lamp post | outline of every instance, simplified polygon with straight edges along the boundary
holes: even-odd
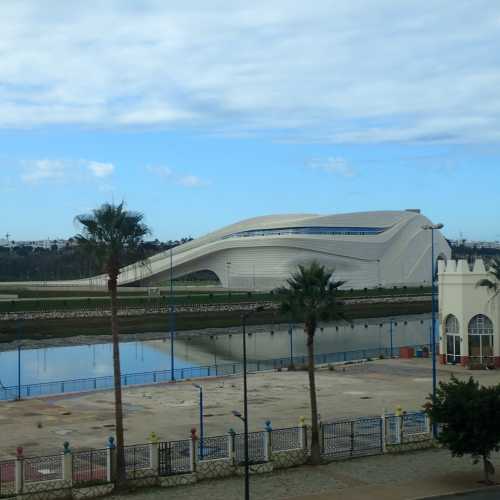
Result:
[[[288,330],[290,346],[290,366],[293,366],[293,326],[290,320],[288,327]]]
[[[16,333],[17,341],[17,347],[18,375],[17,380],[18,378],[17,391],[17,400],[21,401],[21,352],[20,331],[20,325],[21,324],[17,323]]]
[[[173,246],[170,249],[170,344],[171,366],[171,382],[175,381],[175,376],[174,371],[175,367],[174,354],[174,347],[175,325],[175,306],[174,302],[173,279]]]
[[[215,371],[216,377],[217,375],[217,336],[213,335],[211,338],[213,342],[214,354],[214,359]]]
[[[245,476],[244,500],[250,500],[249,475],[249,467],[248,444],[248,424],[247,415],[244,416],[238,411],[233,410],[232,413],[235,417],[239,418],[244,424],[244,455]]]
[[[249,472],[249,454],[248,431],[248,405],[247,382],[247,367],[246,344],[246,319],[254,312],[262,311],[264,307],[260,306],[242,314],[242,330],[243,340],[242,344],[243,350],[243,380],[244,412],[243,416],[239,411],[233,411],[232,414],[244,422],[244,446],[245,468],[245,500],[250,500],[250,488],[249,481],[250,477]]]
[[[244,445],[245,467],[245,500],[250,500],[249,485],[249,471],[248,436],[248,406],[247,383],[247,369],[246,346],[246,322],[248,315],[244,313],[242,317],[243,351],[243,372],[244,406]]]
[[[200,430],[200,448],[199,452],[200,460],[202,460],[204,456],[204,427],[203,404],[203,388],[200,384],[193,383],[192,385],[199,390],[199,408]]]
[[[432,400],[435,404],[436,396],[437,375],[436,364],[436,293],[435,270],[434,247],[434,231],[442,229],[444,225],[440,223],[436,224],[432,224],[422,225],[422,230],[431,230],[431,269],[432,277],[431,275],[432,291],[432,333],[431,337],[432,345]],[[437,427],[433,422],[432,431],[435,438],[437,434]]]
[[[393,358],[393,322],[394,324],[393,318],[390,318],[390,357]]]

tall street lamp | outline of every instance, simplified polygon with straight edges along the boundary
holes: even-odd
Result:
[[[248,317],[255,312],[261,311],[265,308],[260,306],[242,314],[242,330],[243,340],[242,344],[243,348],[243,377],[244,415],[237,411],[233,411],[232,414],[244,422],[244,438],[245,482],[245,500],[250,500],[249,469],[249,453],[248,430],[248,406],[247,383],[247,367],[246,344],[246,322]]]
[[[214,358],[215,373],[217,376],[217,336],[213,335],[210,336],[210,337],[213,342]]]
[[[291,321],[290,321],[288,326],[288,330],[290,346],[290,366],[293,366],[293,325]]]
[[[394,357],[393,350],[393,325],[394,323],[393,318],[390,318],[390,357],[392,358]]]
[[[204,456],[204,426],[203,403],[203,388],[200,384],[193,383],[192,385],[199,390],[199,408],[200,430],[200,445],[199,455],[201,461]]]
[[[432,333],[431,337],[432,343],[432,398],[434,404],[436,400],[437,373],[436,368],[436,295],[435,269],[434,246],[434,231],[442,229],[444,225],[440,223],[436,224],[427,224],[422,226],[422,230],[431,230],[431,269],[432,275],[431,279],[432,287]],[[437,433],[437,427],[433,422],[433,436],[436,437]]]
[[[174,301],[173,278],[173,246],[170,249],[170,306],[169,310],[170,314],[170,344],[171,366],[171,381],[175,381],[175,376],[174,371],[175,367],[174,354],[174,347],[175,325],[175,306]]]
[[[16,330],[17,344],[17,354],[18,374],[17,380],[18,378],[17,391],[17,398],[20,402],[21,398],[21,346],[20,333],[21,327],[19,321],[16,326],[17,326]]]
[[[232,413],[235,417],[239,418],[244,424],[244,461],[245,473],[244,477],[245,481],[244,486],[244,500],[250,500],[249,472],[249,464],[248,441],[248,424],[247,415],[244,416],[238,411],[233,410]]]

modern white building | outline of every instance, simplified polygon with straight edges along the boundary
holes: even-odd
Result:
[[[198,271],[211,271],[218,277],[222,286],[231,289],[270,290],[283,284],[297,268],[298,264],[307,264],[314,260],[334,270],[335,279],[346,280],[345,288],[408,286],[429,285],[431,280],[431,232],[423,230],[422,226],[431,222],[417,210],[401,211],[384,211],[329,215],[295,214],[258,217],[236,223],[152,257],[144,263],[131,265],[123,268],[119,278],[120,285],[137,284],[144,286],[167,285],[171,275],[176,279]],[[451,258],[450,246],[440,232],[435,231],[435,258]],[[103,275],[82,280],[57,283],[64,285],[104,286],[107,280]]]
[[[493,294],[488,288],[477,285],[483,279],[491,279],[483,261],[478,258],[472,266],[465,260],[438,262],[440,331],[440,359],[442,363],[458,363],[468,366],[493,366],[500,367],[500,296]]]

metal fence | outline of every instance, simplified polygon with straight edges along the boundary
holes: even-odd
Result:
[[[97,484],[106,482],[108,480],[107,473],[107,465],[108,449],[100,449],[98,450],[92,450],[76,452],[73,453],[72,462],[72,475],[73,483],[77,485],[85,483],[90,484]]]
[[[223,436],[208,437],[200,438],[197,443],[198,449],[198,455],[200,458],[200,460],[211,460],[224,459],[229,457],[229,435],[221,435]]]
[[[191,472],[191,440],[180,440],[182,441],[162,442],[159,443],[159,476],[165,476],[188,473]]]
[[[62,479],[63,479],[63,467],[62,454],[40,457],[25,458],[23,470],[24,478],[24,483],[48,481]]]
[[[343,420],[322,425],[321,440],[321,451],[323,455],[339,457],[368,455],[382,453],[383,447],[382,418],[378,417],[372,418],[363,418],[352,420]]]
[[[58,480],[72,480],[74,487],[90,486],[114,481],[116,448],[71,452],[67,446],[64,453],[39,457],[21,458],[0,462],[0,497],[12,496],[17,492],[40,491],[68,488]],[[320,440],[322,457],[327,460],[378,454],[386,452],[411,448],[413,442],[419,448],[423,439],[430,441],[431,436],[428,418],[423,412],[410,412],[399,415],[392,414],[379,417],[368,417],[338,420],[321,424]],[[168,476],[193,473],[196,469],[196,463],[228,459],[229,466],[245,464],[244,435],[232,433],[227,435],[204,437],[203,441],[192,439],[127,446],[124,450],[127,478],[132,480],[156,476]],[[256,464],[283,459],[282,452],[303,450],[305,460],[308,450],[306,427],[292,427],[273,430],[268,423],[266,430],[248,433],[249,463]],[[225,463],[221,470],[226,474],[228,469]],[[289,463],[296,463],[296,455],[292,454],[293,460]],[[279,458],[272,453],[281,452]]]
[[[276,452],[297,449],[302,448],[301,433],[301,427],[291,427],[293,428],[273,429],[270,436],[271,444],[271,451]]]
[[[114,376],[99,377],[67,380],[23,385],[6,387],[0,386],[0,400],[15,400],[19,397],[24,398],[37,397],[54,394],[82,392],[110,389],[114,387]],[[217,376],[235,375],[242,373],[242,362],[198,366],[175,369],[173,378],[171,370],[165,370],[125,374],[121,378],[122,386],[137,385],[147,385],[177,380]],[[380,357],[391,357],[391,348],[380,347],[376,348],[331,353],[315,354],[315,364],[321,364],[356,361]],[[255,372],[286,368],[291,365],[298,366],[307,365],[307,355],[252,361],[248,361],[246,369],[250,372]],[[392,356],[399,356],[399,347],[393,347]],[[412,347],[423,347],[420,345]]]
[[[132,479],[133,479],[139,476],[144,477],[145,471],[152,471],[152,465],[151,448],[149,444],[138,445],[126,446],[124,449],[125,465],[127,476]]]
[[[265,431],[258,432],[248,432],[248,459],[250,464],[257,464],[265,462],[267,454],[266,451]],[[234,446],[236,463],[241,464],[245,464],[244,438],[244,434],[234,434]]]
[[[15,492],[15,462],[12,460],[0,462],[0,497],[13,495]]]
[[[390,414],[385,417],[385,426],[386,444],[393,445],[409,443],[428,438],[430,434],[430,423],[428,418],[423,412],[411,412],[398,415]]]

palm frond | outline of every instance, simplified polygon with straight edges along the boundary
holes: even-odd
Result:
[[[497,290],[498,284],[497,282],[493,282],[492,280],[488,279],[481,279],[476,283],[476,287],[485,287],[489,289],[490,290]]]
[[[288,279],[285,287],[278,288],[275,292],[280,301],[280,308],[282,312],[289,314],[296,320],[308,320],[315,323],[319,320],[340,319],[340,314],[338,310],[337,291],[345,282],[332,280],[333,270],[328,269],[321,265],[315,261],[307,266],[299,265],[297,271]]]
[[[77,243],[85,252],[94,256],[101,264],[104,272],[118,272],[126,257],[136,253],[140,261],[140,250],[143,239],[150,232],[148,227],[143,222],[143,214],[126,210],[123,202],[117,205],[106,203],[95,209],[89,214],[78,215],[74,220],[82,226],[82,232],[75,237]]]

